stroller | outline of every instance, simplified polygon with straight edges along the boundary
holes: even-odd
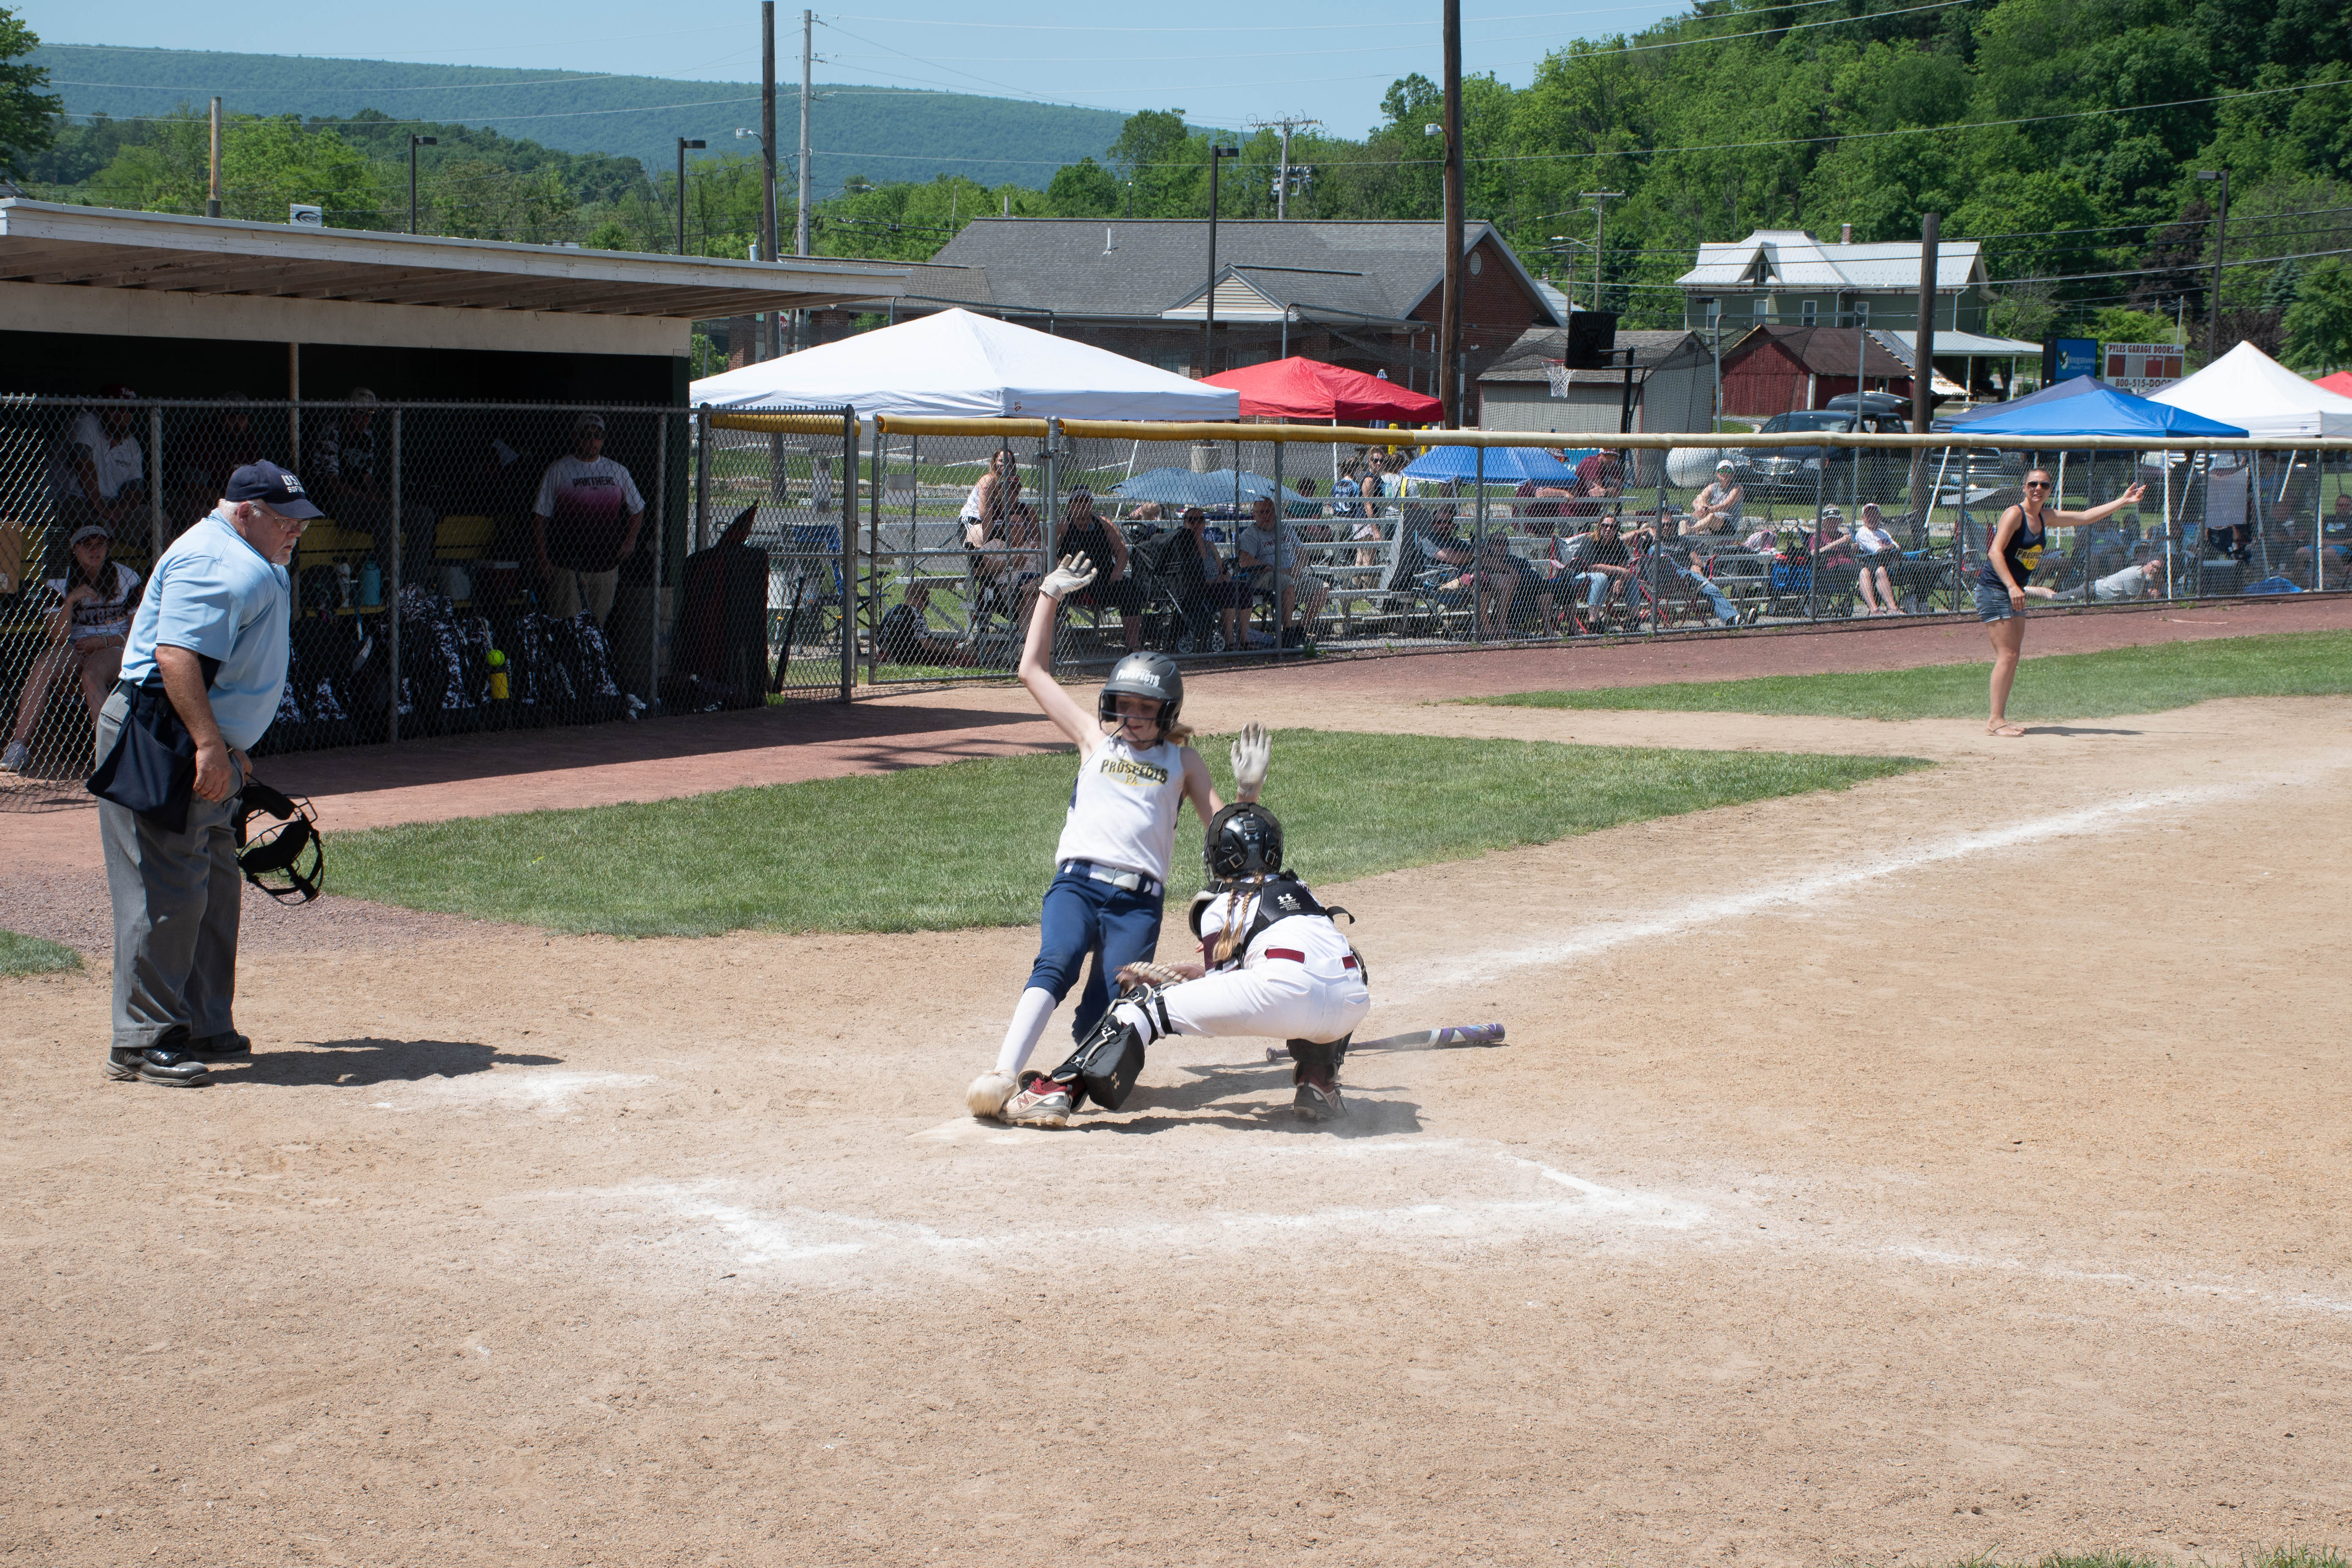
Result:
[[[1133,545],[1129,554],[1129,577],[1142,588],[1145,598],[1142,640],[1145,647],[1178,656],[1226,652],[1214,594],[1224,585],[1209,584],[1191,531],[1180,525],[1151,540]]]

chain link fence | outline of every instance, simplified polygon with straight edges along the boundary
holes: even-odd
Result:
[[[1988,540],[2032,467],[2051,468],[2064,509],[2088,509],[2144,483],[2138,502],[2095,524],[2057,530],[2032,571],[2032,593],[2058,605],[2352,588],[2352,458],[2342,447],[2214,450],[1917,447],[1820,437],[1571,437],[1597,444],[1561,450],[1472,431],[1422,447],[1430,433],[1324,431],[1297,426],[1168,426],[885,418],[860,453],[869,477],[857,658],[864,684],[1003,677],[1015,663],[1037,573],[1077,547],[1108,568],[1102,582],[1072,600],[1057,628],[1057,666],[1105,665],[1135,646],[1190,658],[1264,658],[1831,622],[1878,616],[1968,613]]]
[[[705,682],[677,682],[671,649],[702,629],[680,605],[692,510],[693,417],[684,410],[628,406],[395,403],[362,396],[341,403],[0,399],[0,709],[11,725],[0,768],[0,808],[74,800],[91,764],[91,714],[115,679],[129,623],[162,550],[213,510],[236,468],[264,458],[293,468],[326,515],[306,529],[289,567],[294,605],[288,691],[259,752],[279,752],[468,732],[630,720],[662,709],[667,697],[707,707]]]

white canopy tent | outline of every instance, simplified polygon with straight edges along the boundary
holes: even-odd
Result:
[[[2148,395],[2150,400],[2242,427],[2254,437],[2352,437],[2352,399],[2337,395],[2293,373],[2249,342],[2242,342],[2201,371]]]
[[[979,417],[1004,416],[1165,420],[1232,420],[1239,416],[1239,393],[1211,386],[1103,349],[960,310],[950,310],[697,381],[691,386],[691,403],[733,411],[849,405],[864,421],[880,414]]]

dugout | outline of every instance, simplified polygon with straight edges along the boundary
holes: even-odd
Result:
[[[137,439],[139,510],[110,519],[119,558],[144,572],[156,551],[209,503],[194,490],[226,396],[241,397],[260,455],[304,471],[354,386],[367,386],[383,408],[373,436],[381,465],[401,467],[408,498],[440,497],[442,513],[493,510],[455,503],[481,447],[498,437],[520,452],[530,473],[563,446],[578,412],[599,409],[611,426],[607,454],[637,474],[656,547],[629,560],[621,592],[643,603],[618,661],[631,691],[653,689],[656,576],[671,590],[687,552],[690,422],[685,417],[694,321],[894,296],[904,289],[904,267],[821,258],[767,263],[297,226],[68,205],[16,198],[0,201],[0,705],[10,705],[42,643],[42,578],[61,570],[67,492],[56,476],[70,432],[110,385],[134,387],[136,403],[107,405]],[[386,527],[362,534],[347,517],[309,539],[296,564],[372,556],[390,573]],[[49,700],[52,716],[79,726],[78,703],[62,691]],[[429,566],[438,525],[428,516],[415,544]],[[514,554],[484,540],[459,543],[459,555]]]

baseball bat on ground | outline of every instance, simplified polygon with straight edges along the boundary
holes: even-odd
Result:
[[[1368,1049],[1414,1050],[1496,1046],[1505,1043],[1505,1025],[1495,1023],[1443,1026],[1380,1038],[1352,1042],[1349,1048],[1351,1054]],[[1285,1061],[1290,1059],[1286,1047],[1269,1046],[1265,1051],[1268,1061]]]

